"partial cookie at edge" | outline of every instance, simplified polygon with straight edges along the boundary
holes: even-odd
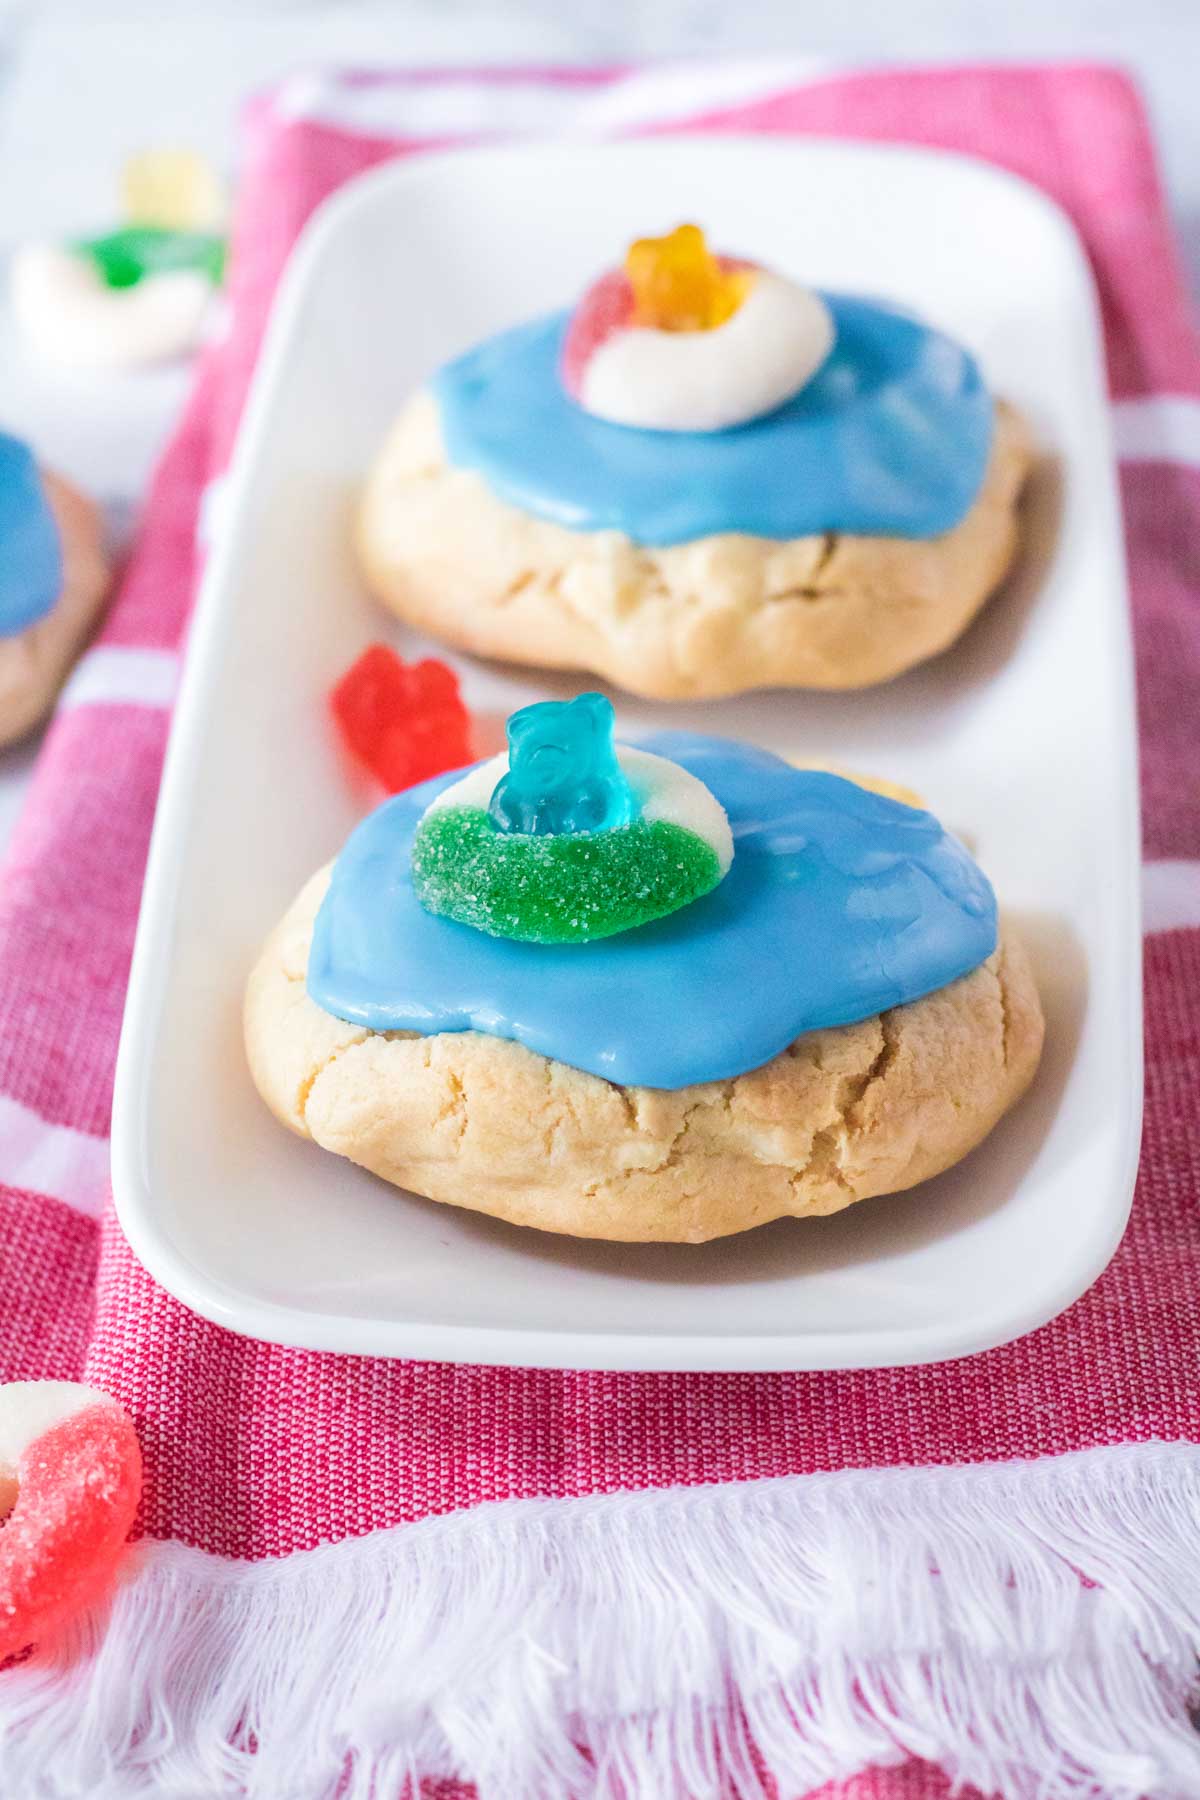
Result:
[[[400,1186],[517,1224],[573,1235],[627,1241],[704,1241],[782,1217],[833,1213],[863,1198],[908,1188],[952,1165],[979,1143],[1029,1084],[1041,1053],[1043,1020],[1028,959],[1010,931],[983,966],[938,992],[857,1025],[807,1033],[772,1062],[733,1080],[672,1091],[620,1088],[507,1041],[471,1032],[429,1036],[372,1032],[327,1015],[307,995],[305,978],[312,926],[330,874],[324,869],[307,884],[265,946],[246,988],[245,1033],[251,1072],[264,1099],[284,1125]]]

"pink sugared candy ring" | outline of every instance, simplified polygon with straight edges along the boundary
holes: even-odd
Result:
[[[0,1661],[42,1640],[70,1616],[98,1599],[108,1584],[132,1524],[141,1492],[143,1463],[132,1421],[112,1399],[95,1389],[73,1382],[35,1381],[0,1385]]]
[[[713,254],[698,227],[689,223],[660,238],[645,238],[631,245],[623,267],[607,272],[586,292],[571,317],[562,348],[561,375],[567,391],[586,412],[613,424],[666,431],[719,432],[773,411],[795,396],[824,363],[835,341],[832,314],[821,295],[745,259]]]

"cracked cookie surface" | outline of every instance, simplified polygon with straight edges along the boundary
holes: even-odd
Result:
[[[309,998],[304,984],[313,923],[330,875],[324,869],[308,883],[269,939],[248,981],[244,1019],[249,1066],[263,1098],[284,1125],[398,1185],[439,1200],[544,1230],[614,1240],[701,1242],[783,1217],[833,1213],[863,1198],[905,1189],[949,1167],[980,1142],[1028,1085],[1040,1056],[1044,1023],[1029,962],[1010,931],[982,967],[931,995],[857,1024],[807,1033],[766,1065],[734,1079],[671,1091],[619,1087],[501,1039],[470,1032],[428,1036],[373,1032],[328,1015]]]
[[[47,470],[41,476],[61,535],[64,585],[51,610],[24,630],[0,639],[0,746],[16,741],[32,729],[50,709],[66,675],[94,627],[109,589],[110,572],[103,546],[103,525],[97,507],[68,483]]]
[[[999,402],[992,458],[980,494],[962,522],[943,536],[925,540],[827,534],[782,541],[728,533],[662,549],[641,547],[618,531],[578,532],[535,518],[497,498],[475,472],[447,465],[435,399],[427,390],[413,398],[392,430],[364,490],[357,522],[357,551],[368,584],[388,607],[416,627],[476,654],[540,666],[591,671],[634,693],[663,700],[728,695],[760,687],[853,688],[881,682],[941,651],[960,635],[1008,571],[1019,541],[1018,500],[1035,458],[1029,431],[1015,409]]]

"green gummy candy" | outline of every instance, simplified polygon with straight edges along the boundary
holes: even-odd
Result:
[[[135,226],[121,229],[101,237],[78,241],[76,250],[90,258],[108,287],[118,289],[132,287],[149,276],[183,270],[201,273],[216,287],[223,279],[227,242],[221,237],[210,233],[187,232],[147,226]]]
[[[722,873],[716,851],[700,836],[669,821],[640,821],[604,831],[541,836],[498,832],[482,808],[448,806],[428,813],[417,828],[412,849],[412,878],[418,899],[426,909],[497,937],[544,944],[584,943],[630,930],[677,911],[718,885]]]

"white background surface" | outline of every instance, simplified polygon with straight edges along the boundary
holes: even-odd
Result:
[[[29,234],[61,234],[114,223],[116,173],[128,152],[149,145],[188,143],[233,170],[238,106],[245,93],[302,67],[323,63],[447,64],[492,62],[599,61],[780,51],[841,63],[992,57],[1100,57],[1123,62],[1141,79],[1156,126],[1180,236],[1192,278],[1200,283],[1200,2],[1194,0],[899,0],[591,0],[256,0],[0,0],[0,251]],[[58,379],[27,363],[0,307],[0,425],[29,435],[45,455],[127,515],[186,390],[187,371],[177,369],[115,383]],[[5,840],[24,792],[33,751],[26,746],[0,755],[0,845]]]

